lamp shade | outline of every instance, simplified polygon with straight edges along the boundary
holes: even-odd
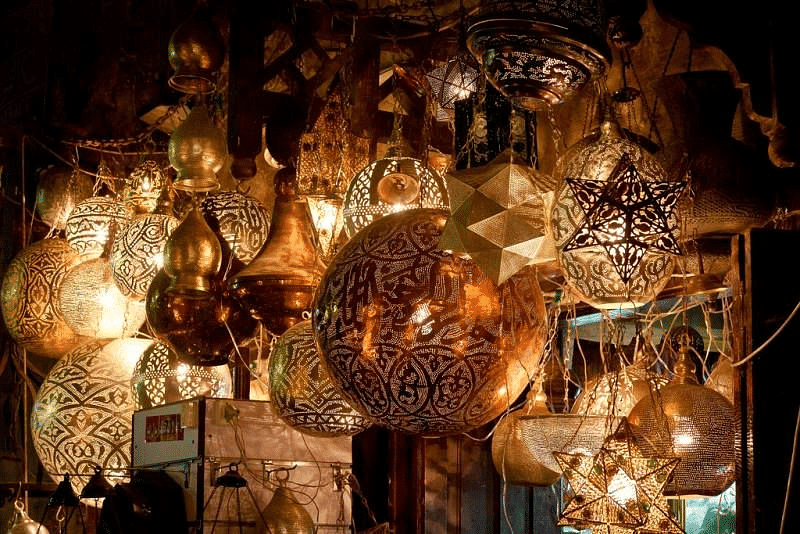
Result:
[[[114,279],[124,295],[132,298],[141,300],[145,298],[150,284],[158,271],[163,265],[163,251],[168,237],[178,225],[178,220],[171,215],[159,213],[137,215],[117,236],[114,241],[110,257],[110,263]]]
[[[81,260],[65,239],[44,239],[30,245],[18,253],[9,264],[3,278],[0,300],[3,318],[9,333],[22,347],[36,354],[53,358],[59,358],[79,343],[82,339],[73,332],[65,320],[59,304],[59,290],[68,271]]]
[[[134,405],[130,385],[134,364],[152,341],[141,339],[123,338],[111,341],[91,341],[80,346],[67,354],[54,365],[40,387],[31,412],[31,435],[34,446],[46,473],[55,479],[65,473],[74,474],[69,478],[78,494],[99,466],[112,481],[125,481],[130,466],[131,426]]]
[[[675,236],[677,224],[674,209],[685,183],[668,181],[663,167],[640,146],[622,137],[615,125],[606,121],[601,129],[570,148],[557,164],[555,175],[558,182],[551,214],[550,223],[559,262],[569,289],[580,299],[598,308],[636,307],[654,299],[668,281],[673,269],[673,254],[681,254]]]
[[[80,264],[71,269],[65,276],[59,291],[59,303],[65,320],[75,333],[84,336],[106,339],[130,336],[140,329],[146,318],[144,302],[132,300],[122,295],[113,278],[108,260],[104,258],[97,258]]]
[[[658,389],[666,384],[667,380],[648,371],[644,362],[637,362],[618,371],[608,372],[588,381],[573,405],[572,413],[579,415],[593,415],[622,417],[626,416],[641,399],[652,394]]]
[[[170,235],[164,247],[164,271],[172,278],[167,291],[192,298],[207,298],[211,291],[211,281],[218,273],[222,264],[222,249],[219,239],[206,222],[199,208],[195,206],[187,214],[181,222]]]
[[[498,416],[522,392],[540,362],[545,335],[546,320],[543,295],[530,269],[517,274],[498,287],[467,257],[450,254],[436,248],[448,213],[433,209],[415,209],[385,216],[358,233],[344,246],[328,267],[315,297],[312,314],[315,335],[332,380],[348,402],[375,423],[396,430],[427,435],[442,435],[468,431]]]
[[[94,183],[88,175],[68,169],[59,167],[49,167],[40,174],[36,192],[36,210],[40,218],[47,224],[52,227],[60,230],[64,229],[68,218],[75,206],[83,200],[92,196]]]
[[[227,155],[227,149],[222,131],[213,124],[204,104],[200,103],[193,107],[186,119],[173,131],[168,144],[168,155],[170,163],[177,172],[177,177],[173,185],[177,189],[193,192],[204,192],[216,190],[220,187],[216,174],[222,167]]]
[[[224,42],[219,32],[213,22],[205,11],[199,9],[194,12],[191,17],[177,27],[171,36],[168,45],[168,57],[170,64],[175,71],[169,82],[170,87],[185,93],[196,94],[209,93],[214,91],[216,87],[216,73],[222,66],[225,55]]]
[[[134,398],[134,410],[147,409],[169,403],[201,396],[220,398],[230,398],[232,394],[232,382],[230,372],[227,365],[213,366],[200,366],[187,363],[180,360],[175,350],[165,343],[155,342],[146,349],[136,363],[131,380],[131,386]]]
[[[336,389],[321,359],[315,343],[311,321],[301,321],[281,335],[276,342],[269,360],[269,378],[271,406],[279,417],[292,427],[308,434],[326,437],[357,434],[371,425],[364,417],[351,407]]]
[[[167,176],[159,164],[153,160],[144,160],[133,169],[127,179],[124,195],[126,205],[136,213],[152,213],[156,209],[159,197],[163,188],[168,184]]]
[[[201,205],[201,210],[212,230],[220,234],[228,245],[236,258],[247,264],[251,262],[262,248],[267,238],[270,219],[269,212],[259,201],[252,197],[235,191],[226,191],[208,195]]]
[[[103,253],[117,231],[125,225],[132,214],[122,202],[106,197],[91,197],[78,203],[73,210],[67,220],[65,234],[67,240],[83,260],[97,258]]]

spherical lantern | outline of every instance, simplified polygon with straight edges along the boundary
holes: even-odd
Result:
[[[147,409],[169,403],[201,396],[220,398],[230,398],[232,394],[232,382],[228,365],[222,365],[213,367],[193,365],[181,361],[175,351],[167,344],[155,342],[146,350],[136,364],[131,381],[135,410]]]
[[[113,244],[110,259],[110,263],[114,279],[122,293],[128,297],[141,300],[145,298],[150,284],[158,271],[163,265],[163,250],[169,236],[178,225],[178,220],[171,215],[160,213],[138,215],[117,236]]]
[[[467,45],[470,51],[481,64],[488,80],[505,96],[518,105],[533,110],[540,110],[568,99],[591,80],[603,76],[611,59],[611,53],[606,43],[604,13],[598,0],[577,0],[565,4],[544,0],[494,0],[483,3],[467,31]]]
[[[432,209],[417,209],[388,215],[359,232],[336,256],[323,277],[312,308],[312,317],[317,341],[332,379],[347,400],[374,423],[397,430],[426,435],[444,435],[470,430],[498,416],[525,388],[540,362],[546,327],[544,300],[535,277],[529,269],[520,272],[498,287],[469,259],[439,250],[437,246],[448,212]]]
[[[92,196],[94,183],[88,175],[79,172],[57,167],[49,167],[40,174],[36,195],[36,210],[42,220],[51,227],[58,229],[64,229],[68,218],[75,206],[83,200]]]
[[[59,292],[59,303],[65,320],[76,334],[102,339],[107,339],[130,336],[142,326],[146,317],[145,306],[143,302],[129,299],[122,294],[114,281],[109,263],[105,258],[97,258],[83,263],[71,269],[65,276]]]
[[[408,156],[410,150],[399,129],[395,128],[389,141],[389,147],[384,157],[369,164],[352,179],[346,193],[343,211],[347,233],[351,236],[375,220],[387,214],[414,208],[434,208],[445,209],[449,207],[446,186],[441,176],[427,168],[421,160]]]
[[[674,208],[683,190],[684,182],[668,182],[666,173],[659,163],[640,146],[622,138],[614,124],[603,123],[601,132],[592,134],[571,148],[556,165],[555,176],[558,182],[551,214],[550,224],[557,251],[557,257],[569,289],[580,299],[598,308],[636,307],[654,299],[668,281],[673,269],[673,254],[681,254],[675,237],[676,223]]]
[[[144,160],[133,169],[126,182],[126,187],[124,195],[126,205],[136,213],[152,213],[156,208],[162,190],[168,182],[167,176],[157,162],[152,160]]]
[[[121,202],[108,197],[91,197],[77,204],[67,220],[65,231],[66,238],[70,245],[76,250],[83,260],[98,258],[105,250],[109,242],[113,237],[127,222],[131,214],[128,208]]]
[[[81,341],[64,320],[58,297],[61,285],[67,272],[81,261],[78,255],[64,239],[45,239],[32,244],[18,253],[9,264],[4,276],[0,293],[3,319],[10,334],[22,347],[36,354],[58,359]]]
[[[216,174],[222,167],[227,155],[227,150],[224,136],[221,130],[212,123],[205,106],[201,102],[193,108],[187,117],[174,131],[170,137],[168,148],[169,163],[177,170],[177,177],[173,185],[177,189],[193,192],[205,192],[215,190],[220,186]]]
[[[637,362],[618,371],[608,372],[588,381],[577,399],[571,410],[573,414],[582,415],[616,416],[625,417],[641,399],[652,394],[666,383],[666,379],[649,372],[644,362]]]
[[[33,444],[46,472],[55,480],[68,472],[75,490],[78,494],[99,466],[112,483],[127,480],[130,458],[133,406],[133,400],[130,390],[130,381],[135,363],[152,341],[142,339],[122,338],[111,342],[91,341],[73,350],[55,364],[40,387],[31,413],[31,433]]]
[[[216,73],[221,68],[225,56],[223,39],[213,22],[203,10],[197,10],[190,18],[176,28],[171,37],[168,46],[168,59],[175,72],[168,82],[171,87],[179,91],[192,94],[213,92],[216,87]]]
[[[269,370],[270,398],[274,412],[288,424],[297,430],[313,435],[328,437],[356,434],[370,426],[369,422],[349,405],[345,399],[338,393],[327,371],[322,362],[314,340],[311,321],[302,321],[285,332],[276,342],[269,360]]]
[[[234,256],[246,264],[250,263],[261,249],[267,238],[270,220],[269,212],[259,201],[252,197],[235,191],[226,191],[210,195],[202,202],[201,209],[205,218],[214,231],[220,233],[231,249]]]
[[[720,494],[735,481],[735,448],[736,414],[733,405],[719,393],[698,384],[694,376],[694,365],[689,359],[685,345],[676,366],[674,379],[656,394],[643,398],[627,416],[637,442],[645,456],[676,456],[681,460],[664,490],[664,495],[699,495],[712,496]]]
[[[223,281],[215,280],[208,298],[200,299],[168,292],[170,278],[162,269],[156,276],[150,286],[147,297],[147,317],[149,326],[155,335],[171,345],[176,351],[181,360],[187,363],[206,366],[216,366],[226,363],[234,347],[234,341],[239,343],[251,337],[258,322],[225,290]]]

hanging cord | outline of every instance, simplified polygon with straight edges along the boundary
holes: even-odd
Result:
[[[779,532],[779,534],[783,534],[787,510],[789,506],[790,498],[791,485],[793,477],[798,443],[798,437],[800,434],[800,409],[799,411],[795,431],[791,457],[786,491]]]
[[[800,300],[798,302],[790,314],[773,334],[757,348],[744,358],[741,360],[732,364],[733,367],[738,367],[743,365],[751,360],[769,345],[784,329],[794,317],[800,309]]]

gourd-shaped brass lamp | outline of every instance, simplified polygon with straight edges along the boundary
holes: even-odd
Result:
[[[735,410],[731,403],[717,392],[698,384],[695,375],[695,367],[688,355],[688,346],[683,343],[675,369],[675,377],[671,382],[652,395],[644,397],[627,416],[637,442],[645,456],[676,456],[681,460],[664,490],[664,495],[699,495],[712,496],[720,494],[735,481]]]
[[[224,43],[222,37],[210,18],[203,11],[198,10],[187,20],[176,28],[170,39],[168,46],[168,55],[169,61],[175,72],[168,82],[172,88],[185,93],[210,93],[216,89],[216,73],[222,65],[224,60]]]
[[[218,239],[205,220],[198,206],[195,206],[178,226],[167,241],[164,250],[164,269],[172,280],[167,290],[170,293],[187,297],[204,298],[211,295],[211,279],[219,272],[222,261],[222,249]]]
[[[313,534],[316,530],[313,519],[303,506],[298,501],[294,494],[284,483],[280,483],[263,513],[266,523],[266,531],[275,534]]]
[[[298,199],[296,175],[293,168],[283,168],[274,177],[276,196],[269,235],[262,251],[251,263],[230,280],[229,286],[234,295],[249,312],[274,334],[279,335],[303,319],[303,313],[310,309],[314,291],[324,271],[325,267],[316,251],[313,235],[313,227],[306,201]]]
[[[216,174],[221,168],[225,160],[227,152],[223,132],[212,123],[205,105],[201,102],[194,106],[185,120],[175,129],[170,138],[168,146],[168,155],[170,163],[177,172],[177,177],[173,185],[177,189],[193,192],[204,192],[216,190],[220,187]]]

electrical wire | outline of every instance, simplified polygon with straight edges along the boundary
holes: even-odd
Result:
[[[800,300],[798,302],[792,311],[776,331],[765,341],[748,355],[742,359],[733,363],[733,367],[739,367],[750,361],[769,345],[784,329],[794,317],[800,309]]]

